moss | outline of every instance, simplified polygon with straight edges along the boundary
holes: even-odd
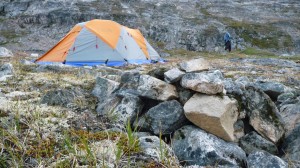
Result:
[[[267,56],[274,56],[276,55],[272,53],[267,51],[257,49],[253,48],[247,48],[247,49],[242,51],[241,53],[248,55],[252,55]]]

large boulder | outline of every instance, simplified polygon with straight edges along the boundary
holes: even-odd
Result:
[[[210,65],[205,59],[201,58],[197,58],[199,59],[195,59],[188,61],[184,62],[179,64],[181,69],[185,71],[186,72],[196,72],[208,70],[212,67]]]
[[[143,136],[139,138],[138,139],[142,157],[149,158],[157,162],[168,162],[168,165],[172,166],[176,166],[179,165],[179,162],[176,156],[171,148],[162,140],[155,136]],[[144,159],[142,160],[146,160],[148,159]]]
[[[181,78],[185,73],[177,68],[174,68],[164,73],[164,80],[169,83],[174,83],[180,80]]]
[[[164,101],[173,99],[178,98],[178,94],[176,90],[176,87],[167,83],[163,81],[148,75],[141,75],[139,81],[139,85],[137,88],[137,90],[140,96],[146,97],[152,99]]]
[[[239,146],[248,154],[249,154],[255,151],[263,150],[275,155],[278,154],[278,150],[276,146],[276,145],[262,137],[255,132],[253,130],[252,132],[246,135],[239,140]]]
[[[76,99],[78,98],[82,98],[84,95],[79,91],[75,89],[74,90],[64,89],[60,89],[56,90],[52,90],[48,91],[42,98],[41,101],[42,104],[53,105],[53,106],[57,105],[67,107],[72,104],[74,104]]]
[[[13,55],[13,53],[11,51],[4,47],[0,47],[0,57],[12,57]]]
[[[109,119],[111,123],[121,124],[121,126],[125,126],[128,122],[133,123],[134,121],[142,110],[144,104],[143,103],[140,98],[134,95],[129,94],[125,94],[127,95],[119,96],[113,95],[113,96],[106,100],[101,104],[97,107],[97,112],[99,117],[103,117],[103,116]]]
[[[226,96],[222,97],[218,96],[211,96],[199,94],[195,94],[192,98],[188,100],[184,106],[184,112],[188,120],[189,120],[193,123],[206,131],[215,135],[227,141],[235,141],[234,132],[234,124],[237,120],[239,114],[238,113],[237,102],[234,100]]]
[[[99,102],[101,103],[102,102],[109,97],[114,90],[118,88],[119,84],[119,83],[105,78],[99,77],[96,78],[96,83],[94,88],[92,92],[93,95],[97,97]]]
[[[183,76],[181,80],[181,86],[201,93],[209,94],[213,94],[222,93],[224,89],[223,79],[224,80],[222,73],[218,70],[214,70],[216,71],[212,71],[197,73],[188,73]]]
[[[281,94],[285,92],[286,88],[287,87],[282,84],[277,82],[269,82],[257,81],[259,82],[255,82],[255,86],[259,88],[265,92],[272,100],[277,100],[277,97]]]
[[[300,166],[300,130],[300,126],[298,126],[285,138],[283,142],[282,149],[284,153],[285,154],[283,158],[288,161],[292,165],[289,167],[295,168],[299,168]]]
[[[250,168],[257,168],[261,167],[268,168],[288,168],[288,164],[284,161],[278,157],[270,154],[268,152],[262,151],[255,151],[248,156],[247,161],[247,167]]]
[[[243,163],[246,159],[246,155],[244,151],[239,147],[235,144],[226,142],[220,139],[213,135],[209,134],[197,127],[188,125],[183,127],[176,131],[172,139],[173,144],[172,147],[176,155],[180,161],[184,162],[187,166],[191,165],[208,166],[217,166],[215,165],[226,167],[243,167]]]
[[[152,132],[156,135],[160,135],[160,132],[162,135],[169,134],[170,134],[181,127],[187,121],[182,107],[180,103],[175,100],[173,100],[169,101],[163,102],[152,108],[141,117],[135,124],[135,126],[140,128],[143,130]]]
[[[0,78],[7,75],[13,75],[14,71],[13,65],[9,63],[6,63],[1,66],[0,67]]]
[[[249,118],[250,124],[259,134],[275,143],[277,143],[283,136],[285,132],[284,127],[283,120],[277,109],[277,108],[273,101],[262,91],[252,86],[248,86],[247,85],[245,93],[244,91],[245,100],[244,104],[247,111],[247,114]]]

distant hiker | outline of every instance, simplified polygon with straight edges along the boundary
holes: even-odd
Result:
[[[225,46],[225,50],[227,50],[227,48],[230,53],[231,51],[231,38],[229,33],[227,31],[224,36]]]

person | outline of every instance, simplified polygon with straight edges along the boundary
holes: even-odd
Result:
[[[227,31],[224,36],[225,46],[225,50],[229,49],[228,50],[230,53],[231,51],[231,37],[229,33]]]

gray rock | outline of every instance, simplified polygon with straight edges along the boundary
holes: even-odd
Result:
[[[148,72],[148,76],[149,75],[155,78],[162,80],[164,80],[165,76],[164,74],[168,71],[168,69],[164,67],[156,67],[156,68]]]
[[[83,95],[80,91],[74,90],[61,89],[57,90],[51,90],[49,91],[42,97],[41,102],[42,104],[46,104],[55,106],[57,105],[67,107],[71,104],[75,103],[76,98],[82,98],[83,96]]]
[[[195,59],[181,63],[179,64],[181,69],[185,71],[186,72],[198,72],[202,71],[209,70],[211,67],[208,62],[205,59],[201,58],[197,58],[199,59]]]
[[[262,90],[273,100],[277,100],[277,98],[280,94],[284,93],[286,89],[285,90],[286,86],[283,85],[283,84],[275,82],[256,82],[254,85]]]
[[[216,70],[216,71],[203,72],[199,73],[189,73],[184,75],[181,80],[181,86],[185,88],[186,88],[199,92],[199,93],[212,94],[222,93],[224,88],[223,79],[224,79],[222,74],[220,71]]]
[[[229,98],[230,97],[224,96],[225,97],[203,95],[199,94],[196,94],[186,102],[184,106],[184,113],[188,119],[193,123],[206,131],[219,137],[227,141],[235,141],[234,132],[234,124],[237,120],[239,113],[238,115],[237,101]]]
[[[147,132],[134,132],[133,135],[139,138],[141,137],[152,136],[151,133]]]
[[[26,65],[36,65],[31,61],[29,61],[24,59],[20,61],[21,64]]]
[[[110,96],[113,91],[118,88],[119,84],[119,83],[105,78],[99,77],[96,78],[96,83],[94,88],[92,92],[93,95],[97,97],[99,102],[101,103]]]
[[[112,123],[121,124],[121,126],[127,125],[128,122],[133,123],[141,111],[143,107],[144,104],[139,97],[138,97],[134,95],[128,94],[123,96],[124,97],[114,95],[105,101],[97,107],[97,111],[99,116],[108,118],[111,122]]]
[[[163,102],[152,108],[141,117],[134,125],[137,127],[139,127],[143,130],[149,131],[154,133],[156,135],[160,135],[160,132],[162,135],[169,134],[170,134],[185,124],[187,120],[184,114],[183,109],[179,102],[176,101],[176,100],[173,100],[169,101]]]
[[[164,80],[169,83],[174,83],[180,80],[181,78],[185,73],[178,69],[178,68],[174,68],[164,73]]]
[[[250,124],[259,134],[275,143],[277,143],[283,136],[285,131],[284,128],[283,120],[277,109],[277,108],[268,95],[267,95],[262,91],[252,86],[248,86],[247,85],[245,93],[244,91],[245,98],[245,102],[244,102]]]
[[[295,168],[296,168],[300,167],[300,130],[300,126],[298,126],[284,139],[282,149],[284,153],[285,154],[283,158],[290,164],[290,167]]]
[[[243,93],[243,92],[240,86],[230,78],[226,78],[223,82],[224,83],[224,87],[226,91],[226,94],[234,95],[236,97],[242,97]]]
[[[240,77],[239,78],[235,80],[235,84],[236,82],[241,88],[245,88],[246,85],[250,83],[250,81],[248,77],[244,76]]]
[[[138,72],[124,72],[123,74],[122,72],[119,88],[119,92],[129,92],[133,94],[138,94],[138,92],[136,91],[139,85],[140,75]]]
[[[252,132],[246,135],[239,140],[239,146],[248,154],[249,154],[255,151],[263,150],[275,155],[278,154],[278,150],[276,146],[276,145],[262,137],[253,131]]]
[[[139,144],[141,151],[141,153],[144,157],[149,158],[149,157],[153,160],[157,162],[165,162],[167,161],[170,166],[174,165],[179,165],[179,162],[176,156],[171,148],[162,140],[155,136],[144,136],[137,139],[139,140]]]
[[[13,53],[11,51],[4,47],[0,47],[0,57],[12,57],[13,55]]]
[[[178,98],[178,94],[176,90],[176,87],[165,82],[155,78],[148,75],[141,75],[139,81],[139,85],[137,89],[138,92],[140,96],[146,97],[151,99],[164,101],[173,99]]]
[[[240,119],[238,119],[237,122],[234,123],[234,132],[235,142],[236,142],[242,137],[245,135],[244,126],[244,122]]]
[[[261,167],[270,168],[268,167],[277,168],[288,168],[288,164],[284,161],[278,157],[270,154],[266,152],[262,151],[257,151],[250,154],[247,159],[247,167],[250,168],[256,168]]]
[[[288,92],[280,94],[277,98],[277,102],[281,103],[285,103],[283,102],[287,101],[291,100],[295,98],[295,95],[291,92]]]
[[[207,133],[199,128],[192,126],[185,126],[180,129],[176,131],[172,140],[173,144],[172,147],[176,155],[180,161],[184,162],[187,166],[191,165],[208,166],[233,167],[242,167],[243,163],[246,159],[246,155],[242,149],[235,144],[226,142],[220,139],[213,135]]]
[[[177,86],[178,96],[179,94],[179,99],[180,103],[184,105],[195,93],[196,92],[185,88],[180,87],[182,86]]]
[[[283,105],[280,109],[280,113],[283,118],[284,123],[287,134],[289,134],[293,129],[299,125],[300,125],[300,100],[295,104],[287,104]]]
[[[6,63],[1,66],[0,67],[0,78],[4,76],[11,75],[13,75],[14,71],[13,65],[9,63]]]

